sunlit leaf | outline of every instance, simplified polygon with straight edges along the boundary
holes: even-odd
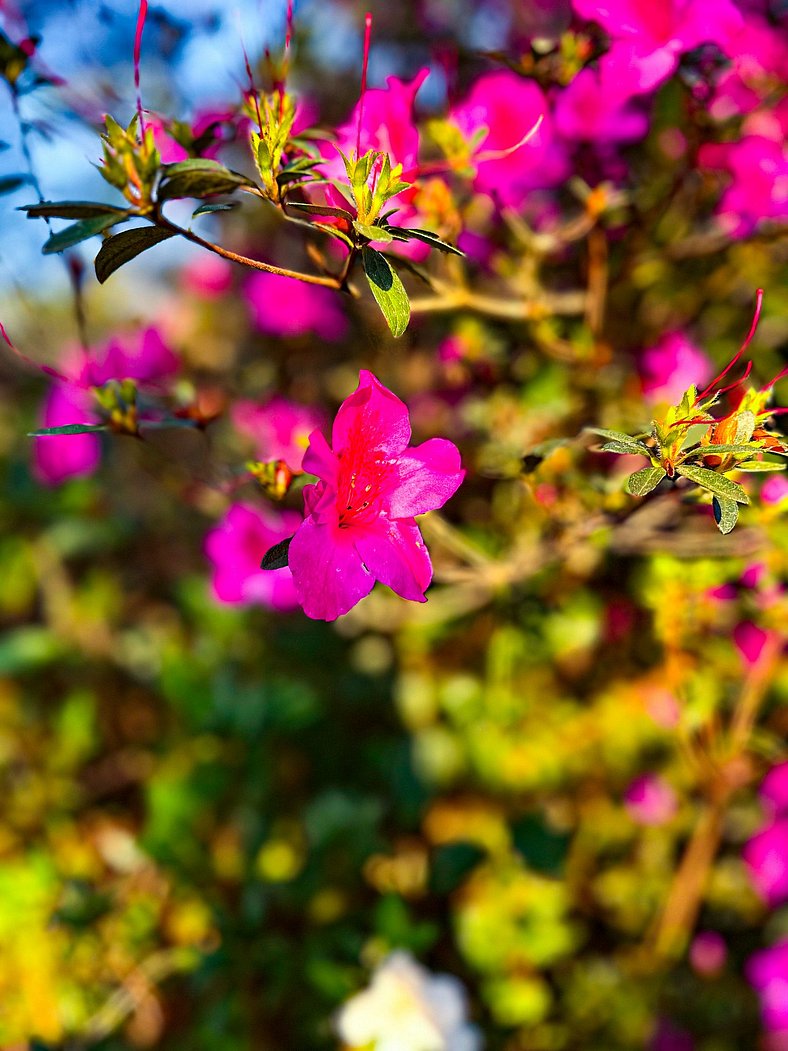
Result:
[[[738,503],[746,504],[750,502],[747,494],[739,484],[719,473],[694,465],[684,464],[676,468],[678,473],[706,489],[715,495],[734,500]]]
[[[645,467],[629,476],[626,485],[626,491],[635,496],[644,496],[654,490],[661,480],[665,477],[666,473],[665,469],[661,467]]]
[[[387,259],[379,252],[366,246],[362,250],[362,256],[365,273],[372,292],[386,320],[393,335],[398,338],[407,330],[410,314],[410,302],[400,279]]]

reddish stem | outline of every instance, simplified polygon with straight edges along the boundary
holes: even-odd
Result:
[[[362,71],[357,130],[356,151],[356,159],[358,160],[360,156],[360,146],[363,115],[364,101],[366,90],[368,65],[372,20],[372,16],[371,12],[367,12],[365,16],[365,32],[364,39]]]
[[[140,87],[140,65],[142,37],[148,9],[148,0],[140,0],[134,42],[133,57],[137,112],[139,119],[141,140],[144,135],[145,129]]]
[[[749,346],[754,336],[760,317],[764,293],[763,289],[758,289],[756,293],[756,302],[753,320],[744,342],[738,352],[723,370],[698,396],[699,401],[703,400],[729,372]],[[725,388],[725,391],[732,389],[733,384]],[[743,379],[750,373],[747,371]]]

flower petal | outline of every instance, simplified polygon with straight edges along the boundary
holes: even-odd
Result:
[[[344,401],[339,409],[333,425],[332,438],[333,449],[338,454],[348,449],[364,450],[370,455],[376,451],[392,454],[400,453],[409,443],[411,432],[407,407],[368,370],[360,370],[358,389]]]
[[[409,518],[441,507],[457,490],[465,474],[461,466],[460,454],[456,446],[449,440],[434,438],[413,449],[401,454],[397,459],[397,484],[389,496],[389,516],[394,519]]]
[[[315,428],[309,436],[309,445],[303,457],[302,467],[305,472],[315,475],[333,487],[337,485],[338,460],[321,431]]]
[[[319,524],[311,517],[306,519],[296,533],[289,548],[289,564],[298,597],[306,615],[312,618],[331,621],[344,614],[371,591],[376,578],[363,564],[353,544],[353,530],[343,530],[334,525]]]
[[[432,567],[430,558],[418,527],[414,521],[380,519],[373,528],[347,530],[353,534],[356,550],[373,577],[389,587],[404,599],[422,602],[426,601],[424,593],[432,578]]]
[[[69,478],[91,474],[99,465],[101,453],[101,443],[97,434],[86,433],[82,434],[39,437],[35,439],[34,454],[34,471],[39,480],[46,484],[57,485]],[[49,390],[43,408],[42,427],[55,427],[78,423],[91,424],[99,423],[98,418],[91,410],[91,397],[80,388],[55,385]]]

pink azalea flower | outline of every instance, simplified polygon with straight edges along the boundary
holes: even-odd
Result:
[[[718,77],[713,98],[709,107],[710,114],[717,120],[724,120],[736,115],[750,112],[766,98],[788,64],[788,47],[779,29],[749,12],[729,52],[732,62]]]
[[[636,71],[638,80],[637,89],[641,92],[648,92],[673,73],[681,55],[703,43],[717,43],[725,53],[731,53],[742,24],[742,15],[730,0],[660,0],[659,4],[650,0],[573,0],[576,12],[583,18],[597,22],[608,32],[613,41],[610,51],[602,58],[600,65],[604,78],[611,83],[624,76],[629,82]]]
[[[719,203],[717,213],[724,228],[732,236],[738,238],[747,236],[764,220],[785,221],[788,217],[788,149],[783,142],[763,135],[747,135],[737,142],[704,145],[698,155],[700,166],[725,172],[731,180]]]
[[[567,173],[567,162],[554,136],[547,101],[541,89],[534,81],[525,79],[510,71],[501,71],[484,75],[475,82],[467,98],[452,109],[450,116],[469,142],[484,127],[488,132],[474,149],[476,172],[474,187],[479,193],[487,193],[506,206],[517,207],[529,191],[536,188],[553,186],[562,181]],[[536,124],[541,116],[542,122],[537,131],[518,148],[507,154]]]
[[[268,549],[291,534],[302,521],[297,513],[260,508],[242,502],[231,506],[219,524],[206,535],[205,552],[213,565],[212,586],[214,595],[218,602],[236,605],[261,604],[280,611],[292,610],[298,606],[291,571],[287,567],[272,571],[264,571],[259,568],[262,557]]]
[[[762,501],[767,504],[779,504],[788,497],[788,479],[784,475],[776,474],[768,478],[761,487],[760,496]]]
[[[604,143],[627,142],[642,138],[648,131],[648,118],[646,114],[636,109],[611,86],[603,81],[598,71],[588,68],[582,70],[558,96],[555,107],[555,123],[557,131],[565,138],[571,141]]]
[[[727,948],[724,940],[719,933],[712,931],[701,931],[693,938],[689,951],[689,961],[695,972],[705,977],[712,977],[719,973],[724,966],[727,958]]]
[[[758,952],[749,959],[746,968],[746,977],[760,997],[763,1023],[766,1029],[772,1032],[788,1032],[788,941],[782,941],[767,949]]]
[[[191,126],[192,138],[197,139],[209,132],[211,140],[207,146],[201,150],[200,156],[214,159],[227,139],[226,133],[228,128],[237,121],[236,115],[226,111],[207,111],[199,114]],[[169,123],[154,113],[146,116],[146,125],[153,129],[155,143],[164,164],[180,162],[189,158],[191,154],[172,136]]]
[[[677,808],[676,796],[672,788],[660,777],[650,774],[638,776],[630,785],[625,793],[625,805],[631,817],[641,825],[662,825],[673,817]]]
[[[347,611],[370,592],[377,579],[408,600],[425,601],[424,591],[432,579],[432,565],[414,516],[441,507],[457,489],[464,476],[457,447],[447,440],[435,438],[408,450],[411,433],[407,407],[369,371],[361,370],[358,389],[340,405],[332,430],[332,449],[319,430],[314,431],[302,466],[320,480],[304,489],[306,517],[290,543],[289,562],[298,596],[306,614],[315,619],[333,620]]]
[[[101,386],[111,380],[133,379],[142,386],[153,388],[177,371],[180,360],[163,341],[158,329],[151,327],[130,338],[112,338],[86,355],[80,348],[68,348],[60,370],[72,381],[53,384],[43,402],[40,427],[56,427],[79,423],[96,424],[101,421],[95,411],[91,388]],[[87,475],[95,471],[100,459],[100,439],[94,434],[38,437],[35,441],[33,466],[37,478],[45,484],[59,484],[68,478]]]
[[[213,300],[219,298],[232,287],[233,277],[233,266],[226,260],[211,253],[205,253],[191,260],[180,270],[179,277],[184,287],[189,291],[205,300]]]
[[[679,331],[673,331],[662,336],[657,343],[643,352],[640,363],[644,394],[651,403],[664,402],[675,403],[691,385],[702,386],[713,375],[713,366],[702,350],[697,347],[685,334]]]
[[[244,288],[244,294],[254,323],[258,330],[270,335],[291,338],[307,334],[313,334],[327,341],[336,341],[342,338],[347,330],[347,320],[340,306],[336,293],[326,288],[259,270],[251,275]]]
[[[751,621],[743,621],[736,625],[733,631],[733,640],[745,665],[751,666],[757,663],[769,638],[771,633],[759,627]]]
[[[299,405],[277,394],[262,405],[245,399],[237,402],[232,409],[232,420],[236,428],[255,443],[255,455],[260,461],[284,460],[293,472],[300,471],[311,433],[324,424],[324,418],[322,413],[310,407]]]
[[[773,767],[765,776],[760,788],[760,798],[774,815],[785,815],[788,811],[788,762],[783,762]]]
[[[768,904],[774,906],[788,899],[788,819],[778,818],[751,838],[745,846],[743,852],[743,858],[748,868],[753,884]]]

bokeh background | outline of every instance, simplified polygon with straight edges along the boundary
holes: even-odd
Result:
[[[636,432],[692,382],[707,382],[741,345],[760,286],[766,303],[752,352],[759,386],[786,364],[786,208],[784,8],[741,0],[738,45],[676,44],[673,72],[610,103],[605,84],[565,101],[582,67],[595,69],[616,35],[584,5],[517,0],[374,3],[369,84],[431,72],[418,95],[420,222],[467,249],[468,261],[430,260],[424,265],[460,297],[436,307],[429,288],[408,276],[415,314],[406,336],[392,341],[369,296],[301,300],[302,287],[272,289],[186,243],[168,242],[98,286],[89,241],[69,257],[39,255],[48,230],[15,209],[36,199],[29,181],[0,198],[0,321],[30,360],[63,366],[80,342],[73,287],[79,285],[90,345],[136,347],[146,329],[176,356],[165,371],[172,400],[218,410],[207,429],[102,437],[101,457],[75,476],[42,463],[32,438],[52,383],[8,350],[0,356],[0,1046],[10,1051],[80,1048],[293,1051],[357,1046],[346,1005],[405,951],[405,1000],[371,1006],[381,1030],[361,1043],[394,1051],[576,1051],[781,1049],[788,1029],[788,833],[783,817],[788,715],[785,488],[777,474],[754,478],[739,528],[722,538],[706,512],[669,491],[637,510],[622,481],[639,464],[597,452],[588,425]],[[276,607],[255,566],[282,511],[243,470],[272,437],[239,417],[280,397],[326,421],[356,385],[359,368],[370,368],[409,404],[416,441],[440,434],[458,443],[469,477],[448,506],[422,523],[437,575],[426,606],[409,605],[381,588],[333,626]],[[27,173],[26,148],[45,199],[113,200],[97,170],[101,114],[132,117],[135,3],[0,2],[7,38],[41,37],[29,73],[48,79],[16,98],[0,84],[0,176]],[[285,4],[151,3],[140,74],[145,108],[186,122],[237,108],[246,82],[240,37],[265,88],[265,49],[282,54]],[[439,123],[493,73],[542,90],[553,150],[505,193],[471,164],[446,166]],[[289,86],[324,128],[346,123],[358,99],[365,6],[337,0],[297,2]],[[311,266],[304,239],[263,207],[245,203],[237,212],[198,220],[209,237],[287,266]],[[253,511],[248,541],[207,539],[239,502]],[[252,170],[242,128],[220,153],[229,167]],[[402,1019],[433,1011],[432,1036],[409,1036]],[[499,126],[482,90],[477,124]],[[231,548],[228,585],[217,583],[222,551]],[[686,8],[711,20],[715,5],[693,0]],[[438,994],[426,971],[453,976]],[[499,116],[514,144],[526,130]],[[459,1017],[438,1023],[440,1001]],[[299,512],[298,486],[283,507]]]

